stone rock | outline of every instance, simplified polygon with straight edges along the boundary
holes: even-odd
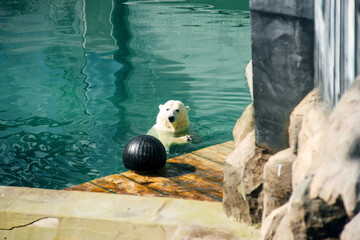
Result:
[[[273,210],[281,206],[286,203],[289,199],[292,191],[292,163],[296,156],[289,147],[288,149],[281,151],[274,155],[270,157],[265,165],[264,170],[264,186],[263,190],[264,198],[263,205],[264,203],[263,218],[264,220]]]
[[[293,16],[301,18],[313,19],[314,17],[314,0],[274,0],[270,1],[262,0],[250,0],[250,9],[254,10],[267,12],[288,15]]]
[[[350,218],[360,211],[360,195],[359,191],[360,173],[360,78],[355,83],[344,95],[329,117],[329,109],[314,95],[309,94],[307,101],[311,108],[301,104],[297,107],[292,115],[292,124],[299,127],[293,131],[293,143],[290,143],[292,150],[297,149],[298,155],[293,164],[293,192],[289,200],[287,212],[280,222],[274,235],[273,239],[339,239],[340,235],[342,239],[355,239],[354,236],[360,236],[359,232],[352,232],[359,229],[359,220],[353,218],[354,223],[350,224],[343,230]]]
[[[310,200],[310,204],[311,205],[307,206],[305,218],[306,228],[306,239],[311,239],[315,240],[320,239],[339,239],[340,234],[345,224],[348,222],[348,218],[344,209],[342,201],[339,198],[334,205],[329,205],[320,199]]]
[[[291,231],[291,235],[292,235],[294,239],[306,239],[306,234],[305,211],[305,206],[310,205],[310,200],[308,196],[308,192],[310,181],[311,183],[311,178],[309,178],[299,184],[293,191],[292,195],[289,201],[289,207],[286,216],[285,220],[289,222],[284,222],[285,226],[291,228],[283,232],[287,232]]]
[[[329,205],[321,199],[311,199],[309,195],[310,183],[311,185],[312,178],[308,178],[299,184],[294,190],[289,202],[289,208],[278,229],[279,233],[275,234],[274,239],[309,239],[313,240],[320,239],[338,239],[344,226],[348,220],[341,199],[338,199],[333,205]],[[291,230],[290,238],[280,232],[289,234],[289,227]]]
[[[233,134],[235,145],[238,146],[246,136],[248,133],[254,130],[254,112],[253,103],[251,103],[251,104],[247,106],[240,118],[237,121],[233,130]]]
[[[297,153],[298,147],[298,136],[301,129],[304,116],[307,114],[310,109],[312,109],[315,105],[319,104],[321,97],[318,88],[315,88],[296,106],[290,116],[290,123],[288,131],[289,133],[289,144],[294,153]]]
[[[340,240],[360,240],[360,213],[358,213],[350,222],[346,224],[343,231],[340,236]]]
[[[253,97],[253,80],[252,59],[248,64],[246,68],[245,74],[249,88],[250,93],[253,101],[254,98]]]
[[[270,153],[275,153],[288,147],[288,135],[289,117],[294,108],[314,87],[313,76],[314,69],[313,58],[314,21],[299,15],[289,16],[290,13],[286,7],[282,10],[277,9],[282,7],[281,4],[274,4],[274,1],[256,0],[251,0],[252,56],[253,78],[253,90],[255,117],[256,143],[259,147],[267,149]],[[304,13],[308,11],[308,6],[312,1],[304,1],[296,0],[296,12]],[[295,7],[293,1],[283,1]],[[267,9],[263,6],[273,6]],[[275,3],[280,3],[279,0]]]
[[[316,89],[314,90],[296,107],[290,118],[291,123],[289,128],[290,138],[290,148],[295,152],[297,152],[297,157],[293,163],[292,168],[292,180],[293,188],[308,176],[313,174],[313,170],[319,162],[317,154],[318,155],[324,132],[326,129],[330,111],[329,106],[323,102],[320,102],[319,96]]]
[[[326,129],[328,120],[329,119],[330,111],[329,105],[323,102],[319,102],[321,103],[314,104],[308,111],[304,116],[301,129],[298,136],[298,152],[302,151],[304,146],[306,146],[309,139],[320,133],[322,134]]]
[[[307,143],[298,154],[292,165],[292,188],[295,189],[297,185],[303,181],[308,177],[312,176],[314,170],[313,167],[317,164],[318,164],[317,158],[323,135],[320,133],[318,133],[307,141]]]
[[[294,240],[294,238],[293,234],[291,230],[291,227],[289,219],[289,216],[286,212],[286,214],[281,220],[279,224],[275,234],[273,238],[273,240],[285,240],[283,239],[290,240]]]
[[[264,150],[255,146],[255,133],[253,129],[228,157],[225,162],[224,169],[223,198],[223,208],[227,216],[237,221],[242,221],[248,223],[258,223],[261,221],[262,211],[262,195],[261,193],[263,185],[262,175],[264,166],[270,155],[265,153]]]
[[[260,234],[260,240],[272,240],[278,228],[281,221],[285,215],[287,211],[288,207],[288,202],[280,207],[274,210],[264,219],[263,218]]]
[[[320,198],[330,205],[335,204],[340,198],[344,202],[344,206],[348,216],[353,217],[360,209],[360,118],[360,78],[357,78],[352,86],[342,97],[334,109],[329,119],[329,124],[324,136],[318,157],[320,163],[316,169],[311,187],[310,195],[312,199]]]

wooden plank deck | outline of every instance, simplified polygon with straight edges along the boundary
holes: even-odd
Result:
[[[168,197],[209,201],[222,201],[222,195],[223,167],[226,158],[234,149],[235,146],[233,141],[229,141],[224,143],[212,146],[189,153],[173,158],[167,160],[166,166],[162,169],[154,173],[148,174],[140,174],[130,171],[112,175],[101,178],[65,189],[71,191],[79,191],[102,192],[120,194],[127,194],[145,196],[149,196]]]

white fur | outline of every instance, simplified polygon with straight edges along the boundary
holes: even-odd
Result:
[[[181,144],[189,142],[189,138],[186,134],[188,129],[189,129],[190,123],[188,116],[188,112],[190,111],[190,107],[186,106],[180,101],[170,100],[163,105],[159,105],[159,112],[157,116],[156,123],[149,131],[148,134],[158,138],[163,144],[168,151],[169,147],[174,144]],[[169,117],[174,119],[172,121],[169,120]]]
[[[168,102],[167,102],[163,105],[159,105],[159,110],[160,110],[157,116],[157,120],[155,126],[153,126],[157,129],[164,131],[173,132],[175,133],[184,131],[188,129],[190,125],[190,122],[188,116],[188,112],[190,111],[190,107],[185,105],[180,101],[169,100]],[[168,118],[168,117],[173,115],[175,117],[175,121],[174,122],[170,122]],[[176,111],[178,110],[179,112]]]

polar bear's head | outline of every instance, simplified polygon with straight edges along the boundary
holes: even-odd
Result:
[[[157,117],[157,124],[159,128],[170,131],[177,132],[185,130],[189,127],[190,123],[189,122],[188,113],[190,109],[190,107],[185,105],[180,101],[169,100],[168,102],[167,102],[163,105],[159,105],[159,113]]]

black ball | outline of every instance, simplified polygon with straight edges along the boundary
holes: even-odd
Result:
[[[156,138],[152,136],[148,135],[138,135],[130,140],[126,145],[123,151],[123,163],[126,168],[133,171],[138,172],[152,172],[160,169],[165,166],[167,156],[165,148],[161,142]]]

